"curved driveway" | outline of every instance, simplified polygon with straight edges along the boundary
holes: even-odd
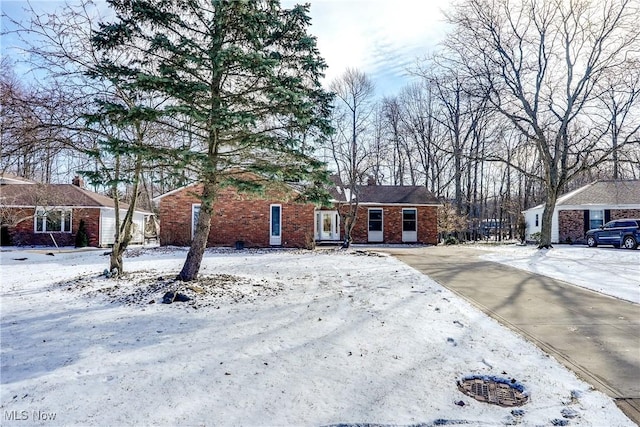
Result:
[[[458,246],[437,246],[421,248],[376,248],[377,251],[388,253],[425,274],[470,302],[501,323],[526,337],[596,388],[615,399],[619,407],[633,420],[640,425],[640,306],[635,304],[607,296],[560,281],[500,264],[480,259],[479,255],[484,252]]]

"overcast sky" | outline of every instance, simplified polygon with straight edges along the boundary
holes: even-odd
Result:
[[[341,75],[347,67],[356,68],[368,74],[376,84],[376,95],[381,96],[397,94],[402,87],[412,80],[406,71],[415,65],[416,59],[425,55],[433,50],[435,45],[442,39],[445,29],[441,12],[449,6],[451,0],[282,0],[283,7],[290,7],[296,3],[307,2],[311,3],[312,26],[310,32],[317,37],[319,48],[329,67],[326,74],[326,84]],[[25,0],[0,0],[3,13],[19,18],[27,18],[21,12]],[[58,0],[37,0],[31,2],[35,9],[49,11],[63,3]],[[16,55],[9,49],[14,39],[10,37],[2,36],[2,54]]]

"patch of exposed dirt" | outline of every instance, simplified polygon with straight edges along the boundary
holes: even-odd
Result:
[[[82,276],[70,281],[57,284],[70,292],[80,293],[87,298],[104,298],[113,303],[128,305],[145,305],[162,302],[165,292],[178,292],[190,298],[187,302],[174,302],[175,305],[186,305],[194,308],[217,307],[222,304],[250,302],[278,295],[286,288],[282,282],[225,274],[202,275],[199,279],[189,282],[183,282],[146,271],[126,273],[116,279],[99,276]]]

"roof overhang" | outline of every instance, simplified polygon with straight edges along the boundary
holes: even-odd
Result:
[[[200,183],[199,182],[195,182],[190,184],[189,184],[170,191],[161,195],[155,197],[151,200],[155,203],[166,197],[177,193],[182,191],[188,188],[196,186]]]
[[[29,205],[2,205],[6,208],[19,209],[35,209],[40,207],[50,209],[86,209],[115,210],[115,207],[101,206],[90,206],[68,205],[53,205],[39,206]],[[149,211],[136,209],[135,208],[134,212],[146,215],[154,215],[154,213]],[[126,211],[128,208],[123,207],[118,210],[122,211]]]

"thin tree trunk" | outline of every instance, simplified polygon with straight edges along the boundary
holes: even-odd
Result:
[[[134,180],[131,199],[122,224],[120,224],[119,217],[119,202],[115,204],[117,209],[116,216],[116,224],[117,230],[113,247],[110,256],[110,271],[113,272],[115,268],[119,276],[123,271],[123,255],[132,239],[132,232],[133,219],[139,191],[140,179],[142,172],[142,158],[138,155],[136,162],[134,173]]]
[[[118,253],[120,252],[119,244],[121,236],[120,235],[120,200],[117,187],[117,180],[114,179],[111,190],[114,203],[114,213],[115,229],[114,242],[110,256],[110,263],[109,272],[113,273],[115,271],[118,276],[122,273],[122,256],[118,257]],[[114,177],[120,177],[120,165],[121,161],[119,153],[115,158]]]
[[[359,203],[357,199],[355,203],[349,203],[348,208],[348,212],[344,219],[344,237],[343,241],[342,248],[349,248],[352,241],[352,232],[355,226],[357,219],[357,214]]]
[[[122,255],[124,251],[119,241],[114,242],[110,256],[110,267],[109,271],[113,274],[114,272],[118,276],[122,274],[123,270],[123,257]]]

